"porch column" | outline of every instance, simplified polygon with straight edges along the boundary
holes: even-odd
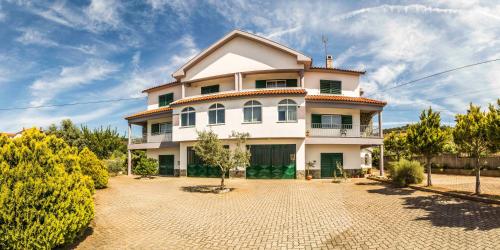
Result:
[[[239,73],[235,73],[234,76],[234,85],[235,91],[239,91],[240,90],[239,85]]]
[[[299,76],[300,80],[299,83],[299,87],[303,88],[305,87],[304,84],[304,70],[300,70],[299,72]]]
[[[181,85],[181,97],[182,99],[185,98],[185,85],[183,82]]]
[[[128,149],[127,156],[127,175],[129,175],[129,177],[132,173],[131,174],[132,160],[131,151],[132,150]],[[130,147],[131,143],[131,125],[132,124],[128,123],[128,147]]]
[[[379,163],[380,167],[380,176],[384,176],[384,147],[383,142],[381,146],[380,144],[380,159]],[[382,120],[382,111],[379,111],[378,114],[378,120],[379,132],[380,138],[384,139],[383,138]]]
[[[244,90],[243,89],[243,85],[242,87],[243,83],[243,75],[240,71],[238,74],[238,83],[239,87],[238,91]]]

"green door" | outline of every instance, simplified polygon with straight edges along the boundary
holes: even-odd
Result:
[[[249,179],[295,179],[296,173],[296,166],[295,157],[296,151],[295,144],[279,144],[277,145],[249,145],[251,155],[250,166],[246,170],[246,177]]]
[[[174,155],[159,155],[159,173],[160,175],[173,176],[174,174]]]
[[[195,151],[191,148],[193,147],[188,147],[187,150],[187,176],[190,177],[199,177],[220,178],[221,176],[221,172],[220,168],[216,167],[212,167],[208,165],[204,164],[204,163],[200,157],[196,155]],[[229,172],[226,172],[225,177],[229,179]],[[225,148],[229,147],[226,145],[224,145]]]
[[[333,171],[336,171],[337,177],[341,177],[342,173],[341,173],[340,169],[337,168],[337,163],[343,164],[343,154],[341,153],[321,153],[321,178],[332,178],[333,176]]]

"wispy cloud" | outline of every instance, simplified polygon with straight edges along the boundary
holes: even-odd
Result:
[[[92,0],[90,4],[85,11],[89,19],[93,22],[95,27],[97,27],[102,24],[112,26],[110,27],[117,28],[121,23],[120,17],[118,12],[122,7],[119,1],[113,0]]]
[[[37,106],[38,105],[46,104],[59,94],[83,85],[88,85],[95,81],[106,79],[111,74],[115,72],[119,69],[119,65],[114,64],[106,61],[98,60],[90,60],[81,65],[70,67],[64,67],[56,74],[43,77],[33,82],[30,88],[33,96],[33,101],[31,101],[31,105]]]
[[[19,29],[23,33],[15,40],[21,43],[26,45],[33,44],[52,47],[52,46],[56,46],[60,45],[56,42],[46,37],[45,35],[38,31],[30,28]]]

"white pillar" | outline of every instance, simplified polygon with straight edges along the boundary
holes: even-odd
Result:
[[[239,88],[238,92],[239,91],[243,90],[243,76],[241,72],[239,72],[238,75],[238,82]]]
[[[304,70],[300,70],[299,75],[300,80],[299,83],[299,87],[303,88],[305,87],[304,82]]]
[[[131,176],[129,175],[133,174],[131,173],[132,161],[131,151],[132,150],[128,149],[127,156],[128,157],[127,162],[127,175]],[[131,143],[131,125],[129,122],[128,127],[128,147],[130,147]]]
[[[185,85],[183,82],[181,85],[181,99],[185,98]]]
[[[235,73],[234,76],[234,87],[235,91],[239,91],[239,73]]]
[[[380,144],[380,159],[379,163],[380,169],[380,176],[384,176],[384,147],[383,142],[381,146]],[[382,120],[382,111],[379,111],[378,114],[378,120],[379,132],[380,138],[384,139],[383,138]]]

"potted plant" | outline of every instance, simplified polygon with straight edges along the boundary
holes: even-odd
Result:
[[[316,163],[315,159],[314,161],[310,161],[306,163],[307,168],[306,169],[306,180],[310,180],[314,177],[310,174],[310,168],[314,168],[314,167]]]

